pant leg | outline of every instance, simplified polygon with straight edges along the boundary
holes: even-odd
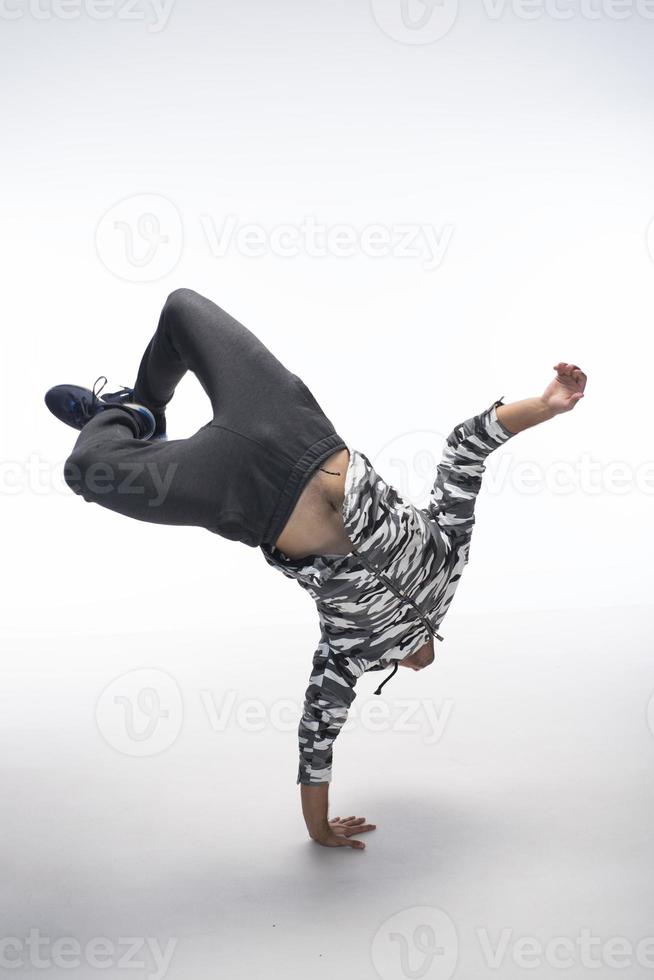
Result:
[[[162,411],[171,399],[177,385],[188,369],[194,373],[211,401],[214,418],[233,422],[238,431],[251,413],[252,385],[256,382],[256,398],[261,403],[272,402],[281,388],[298,379],[278,360],[256,335],[210,300],[190,289],[178,289],[170,294],[162,310],[157,328],[142,357],[134,388],[134,399],[155,411]],[[248,410],[246,414],[238,412],[241,404]]]
[[[250,445],[237,433],[209,422],[189,439],[150,442],[137,439],[138,433],[127,412],[117,408],[100,413],[84,426],[65,465],[64,478],[71,489],[86,500],[133,518],[159,524],[201,526],[229,538],[250,542],[260,529],[247,526],[252,514],[260,515],[267,502],[257,498],[258,486],[250,479],[256,462]],[[156,411],[164,409],[187,370],[193,371],[211,401],[214,418],[237,414],[239,402],[247,399],[254,381],[265,386],[291,374],[251,332],[206,298],[186,288],[171,292],[162,310],[157,328],[142,357],[133,398]]]
[[[277,537],[311,471],[344,443],[302,380],[287,369],[256,336],[218,306],[191,290],[179,289],[170,294],[161,313],[157,328],[141,360],[133,397],[156,412],[164,410],[185,372],[192,369],[212,403],[213,419],[189,439],[155,443],[139,440],[128,413],[119,408],[104,411],[85,425],[65,466],[65,480],[83,498],[130,517],[155,523],[202,526],[225,537],[254,546]]]
[[[235,446],[225,439],[223,432],[208,423],[188,439],[151,442],[138,439],[135,427],[126,411],[116,408],[102,412],[84,426],[64,467],[64,478],[70,489],[88,502],[96,503],[119,514],[146,522],[170,525],[199,526],[233,540],[244,540],[243,513],[233,482],[226,483],[226,477],[234,465]]]

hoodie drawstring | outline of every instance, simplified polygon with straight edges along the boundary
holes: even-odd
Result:
[[[393,677],[399,666],[399,662],[400,661],[396,660],[393,667],[391,672],[378,687],[374,692],[375,696],[381,694],[382,689],[385,684]]]

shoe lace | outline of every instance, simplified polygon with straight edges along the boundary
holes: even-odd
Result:
[[[128,396],[131,401],[134,393],[134,389],[129,386],[121,386],[117,391],[113,392],[106,393],[105,399],[116,399],[124,395]]]
[[[133,395],[133,388],[124,385],[114,392],[107,392],[102,400],[117,399],[124,395],[129,397],[130,401]],[[93,406],[95,406],[100,394],[106,386],[107,382],[106,376],[100,376],[96,381],[93,387]],[[100,388],[96,391],[96,387],[100,381],[104,381]]]
[[[101,392],[107,384],[107,380],[106,376],[99,376],[94,383],[92,390],[92,408],[95,408],[96,404],[99,400],[99,396]],[[97,391],[96,390],[97,385],[101,380],[103,383]]]

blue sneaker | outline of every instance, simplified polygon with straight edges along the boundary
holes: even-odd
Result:
[[[155,418],[151,411],[144,406],[124,400],[119,403],[102,401],[98,395],[107,382],[106,376],[100,376],[94,384],[92,390],[69,384],[56,385],[46,392],[45,403],[48,408],[59,420],[79,431],[94,417],[100,412],[112,408],[121,407],[128,411],[130,415],[138,424],[139,439],[149,440],[155,431]],[[104,382],[96,392],[99,381]]]
[[[111,393],[107,393],[101,396],[102,401],[114,405],[134,404],[134,389],[127,386],[122,386],[118,391]],[[153,435],[151,437],[151,441],[167,441],[166,426],[166,421],[165,412],[152,412],[155,422],[155,427]]]

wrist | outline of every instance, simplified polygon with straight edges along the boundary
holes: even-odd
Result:
[[[559,414],[550,404],[545,396],[542,395],[535,399],[536,407],[543,421],[549,420]]]
[[[496,407],[496,415],[498,420],[510,434],[515,434],[552,418],[557,414],[545,392],[542,396],[528,398],[514,402],[500,405]]]
[[[331,833],[331,829],[328,823],[318,828],[308,828],[309,832],[309,837],[313,840],[319,843],[324,843],[329,837]]]
[[[302,810],[309,836],[316,841],[321,841],[326,839],[330,831],[328,819],[328,802],[329,782],[313,785],[301,784],[301,793]]]

